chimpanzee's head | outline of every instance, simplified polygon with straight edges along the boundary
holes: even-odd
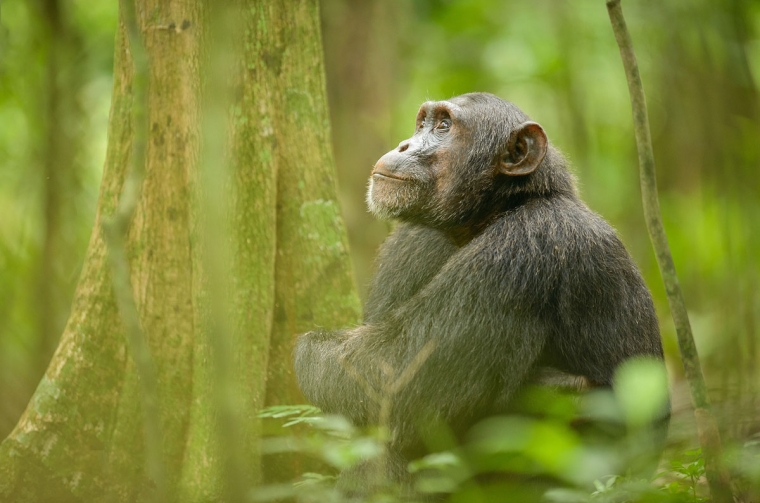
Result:
[[[411,138],[402,141],[398,147],[384,155],[375,165],[370,179],[367,200],[370,211],[379,218],[405,220],[445,228],[473,224],[508,206],[511,198],[552,189],[551,175],[553,159],[561,156],[550,147],[544,130],[513,104],[488,93],[470,93],[444,101],[423,103],[417,115],[415,131]]]

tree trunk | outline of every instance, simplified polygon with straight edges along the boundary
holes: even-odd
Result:
[[[145,446],[139,382],[113,292],[102,222],[115,210],[129,166],[135,126],[132,122],[133,64],[122,17],[117,37],[108,147],[96,221],[68,324],[48,370],[16,428],[0,446],[0,501],[26,502],[69,501],[145,501],[153,498],[157,483],[165,485],[169,498],[184,501],[221,500],[229,482],[225,470],[216,410],[219,394],[233,397],[242,459],[233,459],[249,490],[260,480],[257,410],[266,402],[281,403],[299,400],[293,381],[290,352],[294,335],[316,326],[335,327],[358,321],[360,308],[348,258],[346,234],[336,200],[336,184],[330,148],[317,1],[237,2],[234,14],[240,26],[231,56],[233,92],[226,120],[225,156],[215,163],[206,147],[201,121],[209,95],[203,95],[209,76],[210,12],[213,2],[136,0],[137,17],[149,62],[146,154],[142,195],[130,226],[126,245],[133,293],[157,373],[157,395],[163,442],[160,449],[166,481],[149,480],[145,474]],[[223,181],[228,233],[221,242],[211,242],[206,227],[205,187],[216,168]],[[214,337],[230,336],[232,389],[219,389],[214,366]],[[223,248],[230,277],[222,280],[224,313],[214,313],[213,271],[209,271],[208,253]],[[213,316],[224,318],[229,331],[216,331]]]
[[[353,263],[360,295],[364,294],[370,282],[376,250],[388,234],[390,224],[374,218],[366,209],[364,198],[355,196],[365,193],[370,169],[378,159],[397,144],[398,138],[393,137],[391,112],[403,94],[401,83],[405,83],[405,59],[397,56],[405,51],[402,45],[403,34],[412,32],[414,8],[408,0],[389,2],[382,0],[321,0],[327,82],[336,166],[341,180],[340,202],[345,212]]]

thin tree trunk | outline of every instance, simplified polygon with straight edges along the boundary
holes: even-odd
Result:
[[[44,231],[39,266],[36,302],[39,310],[35,358],[34,381],[43,374],[58,343],[62,327],[68,313],[68,297],[72,284],[66,279],[63,265],[74,265],[78,259],[69,251],[72,247],[70,221],[74,213],[70,201],[77,196],[79,166],[76,159],[79,148],[78,141],[82,120],[82,111],[77,102],[77,95],[81,89],[81,69],[76,57],[80,50],[79,38],[72,28],[67,15],[67,7],[56,0],[40,1],[42,30],[40,34],[47,49],[45,80],[45,127],[41,175],[43,187],[43,199]]]
[[[705,461],[705,471],[714,501],[718,503],[729,503],[733,501],[729,478],[722,466],[722,455],[721,442],[717,424],[711,410],[710,402],[685,303],[661,217],[654,158],[645,96],[632,43],[623,14],[620,0],[606,0],[607,9],[626,73],[632,107],[635,134],[639,160],[643,207],[647,226],[665,287],[668,301],[677,333],[680,353],[691,394],[699,438]]]
[[[214,97],[202,94],[213,67],[209,23],[214,2],[136,0],[136,13],[149,63],[146,156],[142,192],[126,240],[132,292],[156,371],[165,483],[170,498],[185,502],[229,499],[230,473],[240,473],[243,493],[260,481],[257,410],[268,401],[285,402],[295,399],[290,352],[294,334],[316,325],[337,327],[359,319],[359,307],[348,260],[346,236],[336,201],[316,0],[300,2],[239,2],[232,5],[239,24],[232,62],[232,91],[221,158],[213,158],[204,137],[215,132],[201,129],[201,119]],[[88,501],[145,502],[154,496],[156,483],[146,476],[141,388],[113,292],[108,253],[100,224],[115,211],[131,158],[134,127],[132,120],[133,63],[122,21],[116,43],[114,90],[109,128],[109,142],[96,220],[70,319],[46,374],[16,428],[0,446],[0,502]],[[229,400],[241,456],[231,459],[224,451],[218,411]],[[227,213],[214,211],[215,196],[206,194],[216,168]],[[207,226],[209,209],[232,231],[215,242]],[[231,272],[219,281],[226,291],[215,291],[214,252],[228,259],[219,270]],[[224,343],[231,349],[230,369],[213,369]]]
[[[380,221],[367,212],[364,198],[354,197],[365,192],[372,164],[396,144],[391,134],[391,111],[402,94],[401,85],[404,81],[405,59],[397,57],[402,51],[402,34],[409,32],[415,21],[412,6],[408,0],[389,2],[382,0],[321,0],[328,93],[336,163],[342,184],[340,195],[349,235],[353,262],[360,294],[364,292],[371,279],[372,265],[376,250],[388,233],[389,223]]]

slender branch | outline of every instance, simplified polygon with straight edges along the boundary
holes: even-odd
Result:
[[[389,399],[403,389],[409,383],[432,353],[436,345],[434,340],[429,340],[420,350],[405,369],[395,378],[396,370],[387,362],[381,359],[379,360],[378,364],[384,379],[388,380],[380,393],[376,392],[368,380],[346,359],[344,354],[340,358],[340,363],[348,375],[357,381],[364,392],[371,400],[379,405],[389,402]],[[381,426],[384,426],[383,417],[389,416],[389,413],[385,414],[381,412],[379,422]]]
[[[632,107],[634,128],[639,160],[643,207],[647,227],[654,249],[665,287],[668,301],[677,333],[679,347],[695,410],[698,432],[706,462],[706,473],[714,501],[721,503],[733,501],[728,477],[721,467],[721,451],[720,438],[715,419],[710,410],[710,403],[687,311],[662,221],[657,189],[655,165],[645,96],[632,43],[623,14],[620,0],[607,0],[606,5],[625,69]]]
[[[435,349],[436,345],[435,340],[431,339],[426,342],[425,344],[415,356],[409,364],[393,382],[389,383],[385,392],[386,394],[391,396],[394,395],[406,387]]]
[[[371,400],[379,405],[382,403],[382,396],[374,390],[369,382],[344,356],[339,359],[341,365],[349,376],[353,378],[357,382],[364,392]]]
[[[126,28],[134,67],[132,87],[132,120],[133,132],[131,157],[117,209],[111,217],[103,222],[102,227],[108,247],[115,298],[126,328],[127,339],[140,381],[145,434],[146,473],[156,486],[156,491],[153,496],[154,501],[160,502],[167,501],[166,481],[161,451],[163,446],[157,395],[157,374],[141,324],[138,310],[132,289],[126,246],[127,233],[141,195],[144,171],[147,136],[147,84],[149,64],[137,21],[134,0],[120,0],[120,6]]]
[[[65,212],[77,174],[77,165],[74,160],[78,145],[71,124],[83,120],[75,98],[81,82],[74,57],[77,39],[68,20],[66,5],[58,0],[44,0],[39,3],[42,24],[41,34],[47,51],[45,83],[46,89],[43,154],[41,163],[44,187],[43,205],[44,217],[44,233],[37,281],[38,331],[38,346],[36,352],[36,369],[42,376],[60,339],[61,329],[57,320],[60,309],[60,297],[56,291],[60,289],[61,279],[57,265],[65,242],[66,224]]]
[[[407,367],[401,371],[395,379],[386,383],[383,387],[381,394],[379,417],[379,426],[388,430],[390,422],[390,418],[392,410],[392,397],[406,387],[432,353],[435,348],[436,344],[434,340],[429,340],[414,357]]]
[[[387,445],[390,441],[390,422],[392,407],[392,398],[408,385],[434,351],[436,344],[434,340],[429,340],[425,344],[404,369],[399,373],[386,361],[380,360],[378,364],[382,374],[381,378],[386,380],[380,393],[376,392],[366,377],[359,372],[346,358],[342,357],[340,363],[349,376],[356,380],[366,394],[371,400],[379,405],[378,425],[382,433],[382,440],[386,447],[378,465],[377,480],[387,482],[385,472],[388,462],[388,450]]]

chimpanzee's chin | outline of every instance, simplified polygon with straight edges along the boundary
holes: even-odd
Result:
[[[387,179],[373,176],[370,180],[366,199],[369,211],[378,218],[384,220],[403,219],[407,215],[414,212],[417,208],[417,201],[419,198],[419,188],[416,184],[391,178]]]

